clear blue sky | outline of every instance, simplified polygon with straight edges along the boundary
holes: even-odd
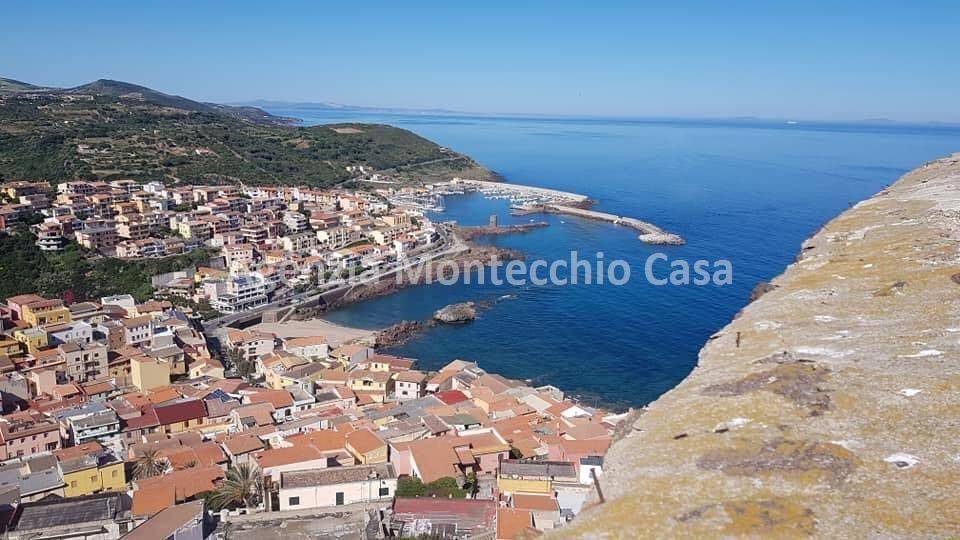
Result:
[[[837,120],[873,118],[960,121],[960,2],[700,2],[668,7],[657,3],[551,2],[301,2],[97,2],[5,2],[0,35],[0,75],[39,84],[71,86],[99,78],[119,79],[200,100],[231,102],[264,99],[492,112],[700,117],[741,116]]]

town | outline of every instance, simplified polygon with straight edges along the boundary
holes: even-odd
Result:
[[[579,403],[557,388],[507,379],[468,360],[454,359],[434,373],[417,369],[416,360],[383,353],[368,341],[312,332],[278,334],[241,323],[237,315],[283,306],[290,312],[310,294],[347,286],[375,270],[398,268],[406,261],[443,255],[459,248],[457,239],[411,204],[411,188],[359,191],[231,186],[166,187],[159,183],[73,181],[58,186],[55,194],[45,183],[7,182],[0,187],[7,204],[0,208],[0,226],[16,235],[28,224],[41,251],[56,252],[78,243],[89,257],[156,258],[197,249],[210,250],[209,265],[153,277],[150,299],[126,294],[72,300],[25,293],[9,297],[0,309],[0,388],[4,410],[0,422],[0,491],[8,538],[266,538],[281,520],[288,526],[353,531],[354,537],[513,538],[561,527],[584,508],[603,498],[597,488],[605,453],[624,415]]]

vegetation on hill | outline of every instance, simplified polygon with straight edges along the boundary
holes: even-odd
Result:
[[[273,116],[255,107],[234,107],[198,102],[127,83],[103,80],[70,89],[46,89],[7,79],[0,81],[0,180],[20,179],[59,182],[75,179],[102,179],[131,178],[136,180],[193,183],[240,181],[250,183],[303,184],[321,187],[337,184],[355,176],[346,167],[358,165],[394,173],[401,179],[462,175],[483,177],[491,174],[467,157],[444,148],[411,132],[386,125],[350,124],[305,127],[289,125],[289,119]]]
[[[16,234],[0,233],[0,299],[20,294],[31,293],[77,301],[93,299],[116,294],[131,294],[139,301],[149,300],[154,291],[150,281],[152,276],[179,270],[207,262],[211,254],[206,250],[200,249],[186,254],[162,258],[131,261],[112,258],[89,258],[77,244],[71,242],[65,251],[54,253],[44,253],[34,244],[35,238],[24,230]]]

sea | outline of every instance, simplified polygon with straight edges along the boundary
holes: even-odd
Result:
[[[636,230],[563,215],[511,217],[508,200],[488,199],[479,193],[446,197],[445,210],[430,217],[466,225],[485,225],[494,214],[502,225],[543,219],[550,225],[521,234],[480,238],[481,242],[521,250],[528,259],[569,260],[574,250],[580,259],[627,262],[632,272],[629,282],[622,285],[552,285],[434,284],[405,289],[391,295],[357,303],[325,315],[332,322],[362,328],[382,328],[398,322],[429,319],[434,311],[454,302],[475,301],[483,306],[476,321],[462,325],[433,327],[388,352],[417,359],[420,368],[434,371],[453,359],[472,360],[491,373],[557,387],[589,404],[621,409],[646,405],[679,383],[695,367],[701,346],[745,307],[756,284],[772,279],[794,260],[803,241],[833,217],[926,162],[960,150],[960,128],[934,125],[858,124],[733,120],[562,118],[415,113],[285,106],[267,108],[271,113],[299,118],[307,125],[349,122],[383,123],[401,127],[470,156],[509,182],[579,193],[597,201],[596,210],[647,220],[686,238],[686,246],[651,246],[638,241]],[[732,284],[655,285],[645,278],[645,263],[656,253],[688,263],[730,261]],[[654,261],[654,277],[668,277],[670,263]]]

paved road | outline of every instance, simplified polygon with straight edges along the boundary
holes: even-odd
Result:
[[[470,248],[464,242],[448,231],[441,225],[438,229],[440,233],[440,240],[425,251],[420,252],[415,251],[400,264],[384,270],[369,271],[356,276],[341,284],[334,283],[318,292],[306,293],[298,293],[248,311],[224,316],[203,323],[205,332],[211,334],[215,333],[220,328],[231,325],[235,322],[269,310],[290,306],[299,306],[319,301],[322,297],[329,296],[339,293],[345,294],[355,287],[371,283],[426,262],[465,251]]]

